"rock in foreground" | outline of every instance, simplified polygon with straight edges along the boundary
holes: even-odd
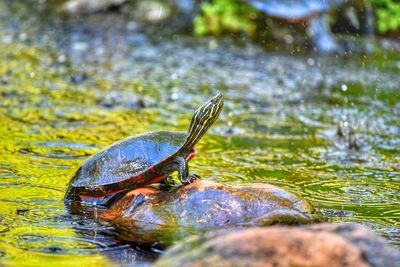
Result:
[[[272,266],[280,267],[293,266],[328,266],[332,267],[353,266],[371,266],[394,267],[400,265],[400,253],[386,244],[384,240],[367,228],[358,224],[349,223],[347,224],[320,224],[308,226],[296,227],[273,226],[266,228],[257,227],[238,231],[228,231],[209,234],[201,238],[192,238],[171,248],[156,262],[155,266],[261,266],[265,267]]]
[[[189,185],[175,188],[169,192],[149,187],[139,188],[130,192],[111,206],[109,210],[100,215],[103,220],[111,221],[121,235],[124,240],[143,242],[150,242],[164,240],[173,240],[191,233],[196,233],[201,231],[232,227],[259,226],[277,224],[299,224],[313,222],[316,217],[311,206],[283,190],[271,185],[262,184],[239,187],[231,187],[216,183],[199,181]]]

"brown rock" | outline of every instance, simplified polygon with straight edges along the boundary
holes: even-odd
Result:
[[[267,228],[258,227],[237,231],[227,231],[207,235],[201,238],[192,238],[171,248],[156,262],[154,266],[274,266],[278,267],[291,266],[328,266],[332,267],[347,266],[385,266],[392,267],[399,266],[400,260],[399,252],[389,246],[379,237],[366,227],[356,224],[322,224],[313,226],[291,227],[275,226]]]
[[[370,230],[366,227],[362,227],[360,224],[350,223],[344,224],[319,224],[313,225],[308,227],[308,229],[315,232],[324,231],[340,235],[362,249],[364,254],[364,258],[373,266],[387,266],[400,267],[400,252],[392,247],[387,245],[384,239],[378,237],[374,232]]]
[[[111,221],[121,235],[124,240],[147,242],[163,240],[174,240],[186,235],[206,230],[220,229],[227,227],[240,227],[278,224],[293,224],[308,223],[314,221],[316,217],[312,207],[306,202],[302,201],[283,190],[271,185],[262,184],[239,187],[233,187],[211,182],[199,181],[189,185],[175,188],[170,192],[148,187],[133,190],[117,201],[106,211],[100,215],[101,219]]]

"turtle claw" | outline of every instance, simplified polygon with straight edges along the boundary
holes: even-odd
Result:
[[[198,179],[200,179],[200,176],[196,174],[192,174],[194,173],[190,174],[190,182],[194,182],[195,181]]]
[[[195,174],[190,174],[186,179],[182,180],[182,183],[185,185],[187,185],[192,183],[201,177]]]
[[[181,182],[183,185],[187,185],[191,183],[192,182],[190,178],[189,177],[185,179],[180,180],[182,181]]]

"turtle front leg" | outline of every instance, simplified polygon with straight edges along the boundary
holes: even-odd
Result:
[[[189,184],[198,178],[200,177],[194,174],[189,174],[188,160],[187,162],[183,157],[179,157],[175,159],[178,165],[178,170],[177,168],[178,173],[178,177],[181,182],[186,185],[187,184]]]
[[[184,184],[190,184],[189,173],[188,162],[182,157],[177,157],[176,160],[178,167],[177,172],[178,170],[178,179]]]

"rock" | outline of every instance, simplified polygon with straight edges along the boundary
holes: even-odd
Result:
[[[118,6],[123,4],[129,0],[68,0],[68,1],[64,3],[61,7],[61,11],[68,14],[87,14],[106,10],[113,6]]]
[[[193,0],[180,0],[166,1],[150,0],[142,1],[120,0],[69,0],[60,6],[60,11],[69,15],[90,14],[98,12],[106,11],[113,7],[118,7],[126,4],[128,13],[130,13],[138,20],[151,23],[159,23],[173,16],[185,20],[184,23],[191,24],[194,17],[199,11],[201,2]]]
[[[400,260],[400,253],[385,243],[385,241],[367,228],[359,224],[351,223],[344,224],[320,224],[308,226],[294,227],[274,226],[266,228],[257,227],[238,231],[227,231],[209,234],[204,237],[191,238],[171,248],[155,262],[155,266],[274,266],[278,267],[289,266],[328,266],[333,267],[338,266],[379,266],[392,267],[399,266]]]
[[[323,231],[333,233],[341,236],[349,241],[353,244],[360,248],[363,252],[364,257],[370,265],[375,266],[400,266],[400,252],[394,248],[386,244],[385,240],[381,238],[375,233],[366,227],[359,224],[353,223],[347,223],[345,224],[318,224],[308,227],[311,231],[318,232]]]
[[[283,190],[271,185],[262,184],[239,187],[232,187],[212,182],[198,181],[189,185],[175,188],[170,191],[165,191],[149,187],[139,188],[128,193],[123,197],[112,204],[110,208],[99,216],[102,220],[111,221],[124,240],[140,242],[150,242],[162,240],[173,240],[189,234],[209,230],[229,227],[233,228],[237,227],[258,226],[277,224],[297,224],[313,222],[318,217],[311,206]]]
[[[149,0],[145,1],[140,1],[137,3],[133,12],[135,17],[142,21],[153,23],[157,23],[162,21],[166,19],[170,16],[172,12],[170,7],[164,3],[159,1],[152,0]]]

